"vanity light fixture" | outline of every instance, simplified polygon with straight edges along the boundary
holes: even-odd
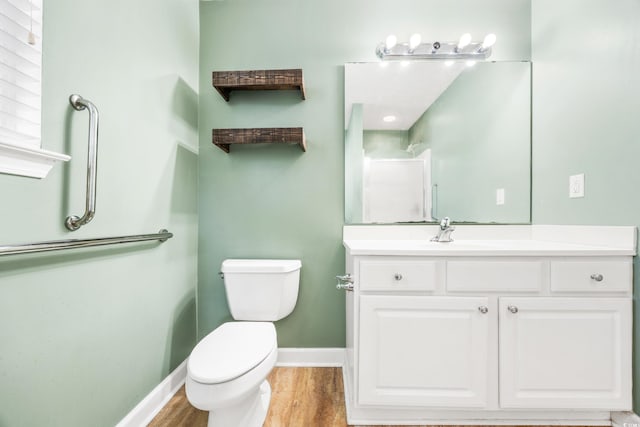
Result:
[[[416,59],[420,60],[437,59],[452,60],[456,59],[477,60],[483,60],[488,58],[491,54],[491,47],[496,43],[496,35],[492,33],[487,35],[482,42],[473,42],[470,33],[464,33],[457,42],[442,42],[436,41],[428,43],[422,43],[420,34],[416,34],[412,35],[408,43],[398,43],[397,39],[395,35],[391,35],[387,37],[385,42],[378,45],[376,49],[376,53],[379,58],[383,60],[411,60]]]
[[[470,42],[471,44],[472,38],[470,33],[466,33],[461,36],[461,37],[455,49],[455,52],[458,53],[468,45],[469,45]]]
[[[391,34],[386,39],[384,44],[383,49],[385,52],[389,52],[395,47],[397,43],[397,39],[395,35]]]
[[[481,46],[479,50],[486,50],[488,49],[495,44],[496,40],[496,35],[492,33],[486,35]]]
[[[413,53],[416,47],[420,45],[421,43],[421,35],[417,33],[412,35],[409,41],[409,53]]]

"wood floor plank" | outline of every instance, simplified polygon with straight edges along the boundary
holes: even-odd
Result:
[[[271,401],[264,427],[348,427],[344,403],[344,392],[342,380],[342,372],[340,368],[289,368],[282,367],[273,369],[268,378],[272,391]],[[149,427],[207,427],[208,412],[199,410],[191,406],[186,397],[184,385],[172,398],[151,422]],[[464,427],[462,426],[383,426],[386,427]],[[352,427],[377,427],[361,425]],[[553,427],[551,426],[535,426],[539,427]]]
[[[184,385],[171,399],[148,425],[150,427],[207,427],[208,412],[199,410],[190,405],[187,399]]]

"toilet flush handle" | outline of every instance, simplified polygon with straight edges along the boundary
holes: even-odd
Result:
[[[224,280],[224,273],[221,271],[219,271],[218,274],[222,280],[223,278]]]
[[[345,274],[347,275],[340,275],[336,276],[337,281],[338,279],[338,283],[336,286],[337,290],[353,291],[354,287],[353,283],[353,279],[351,275],[349,274]]]

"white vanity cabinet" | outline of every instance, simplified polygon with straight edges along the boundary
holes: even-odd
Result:
[[[489,316],[488,311],[488,297],[441,297],[386,295],[364,295],[360,297],[359,372],[359,402],[365,404],[390,404],[402,406],[467,407],[485,407],[487,403],[487,377]]]
[[[499,302],[500,406],[504,408],[538,408],[626,410],[631,409],[631,355],[632,329],[631,298],[553,298],[519,298],[503,297]]]
[[[564,424],[601,425],[609,423],[611,412],[631,410],[632,348],[632,256],[635,252],[635,237],[633,233],[633,247],[627,251],[573,247],[569,250],[558,250],[538,243],[531,252],[492,249],[487,252],[463,249],[457,254],[453,246],[430,246],[433,250],[402,249],[401,243],[393,243],[387,252],[380,241],[372,242],[372,250],[363,242],[347,243],[347,270],[353,279],[353,291],[347,297],[347,358],[344,371],[348,423],[359,424],[413,423],[418,424]]]

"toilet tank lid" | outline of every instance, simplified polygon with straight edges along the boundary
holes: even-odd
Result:
[[[223,261],[221,269],[222,273],[282,273],[295,271],[301,268],[301,260],[286,260],[264,259],[228,259]]]

